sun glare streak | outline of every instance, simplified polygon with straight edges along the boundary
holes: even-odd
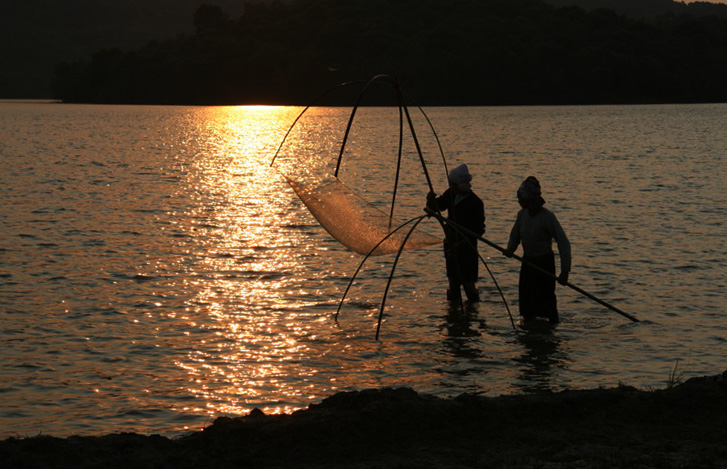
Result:
[[[189,375],[188,392],[204,402],[205,412],[212,414],[243,414],[256,407],[267,413],[287,413],[300,409],[294,403],[311,394],[313,387],[308,381],[319,372],[304,359],[311,354],[308,341],[315,339],[317,333],[300,318],[312,315],[308,308],[316,304],[315,293],[298,288],[295,274],[302,270],[298,256],[290,256],[291,247],[302,253],[313,249],[298,228],[309,222],[300,218],[300,211],[291,210],[289,198],[279,196],[289,191],[286,183],[270,166],[271,159],[288,127],[301,109],[263,106],[204,108],[197,127],[199,135],[193,136],[199,147],[189,178],[190,194],[200,202],[176,228],[191,237],[188,266],[193,278],[185,287],[193,296],[188,302],[189,325],[201,333],[194,343],[195,332],[190,333],[190,353],[176,364]],[[287,145],[296,152],[293,137]],[[278,396],[274,402],[267,402],[268,396]]]

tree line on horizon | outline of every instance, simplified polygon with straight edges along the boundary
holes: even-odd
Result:
[[[96,52],[89,60],[58,65],[52,83],[53,97],[67,102],[143,104],[309,104],[313,98],[342,82],[361,80],[380,74],[395,74],[404,89],[422,105],[487,105],[727,102],[727,18],[715,15],[703,16],[668,13],[638,20],[606,9],[585,10],[576,6],[557,7],[538,0],[349,0],[294,0],[286,3],[248,4],[240,17],[232,20],[219,6],[203,5],[194,14],[195,33],[129,50],[109,48]]]
[[[683,0],[544,0],[548,3],[557,7],[577,6],[589,11],[597,9],[608,9],[635,19],[647,18],[661,15],[667,13],[672,13],[678,15],[685,14],[695,16],[707,16],[714,15],[720,17],[727,18],[727,6],[723,3],[713,3],[709,0],[705,1],[691,0],[688,4]]]
[[[50,82],[57,63],[87,60],[96,52],[104,48],[117,47],[125,50],[138,48],[152,40],[170,38],[193,32],[192,19],[195,10],[201,5],[211,1],[237,17],[243,13],[245,3],[271,0],[21,0],[0,0],[0,99],[47,99],[51,97]]]

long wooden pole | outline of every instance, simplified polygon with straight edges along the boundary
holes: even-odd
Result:
[[[506,252],[504,248],[482,237],[451,220],[445,218],[440,214],[428,208],[423,209],[428,215],[436,217],[440,222],[449,224],[473,237],[475,237],[481,241],[503,253]],[[625,317],[634,322],[641,322],[637,318],[606,302],[578,287],[569,282],[561,283],[605,307]],[[512,257],[548,276],[557,280],[557,276],[535,264],[513,253]]]

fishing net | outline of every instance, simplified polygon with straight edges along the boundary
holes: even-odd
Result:
[[[403,96],[399,95],[400,106],[394,107],[358,108],[358,102],[350,114],[334,107],[306,107],[297,117],[283,139],[271,163],[287,181],[311,213],[329,234],[349,249],[363,255],[380,255],[425,247],[441,243],[442,239],[417,229],[413,230],[417,217],[407,221],[397,220],[392,217],[395,207],[397,214],[408,213],[423,215],[422,208],[416,203],[431,187],[420,147],[414,135],[413,124],[403,103]],[[345,172],[348,180],[358,181],[360,187],[366,187],[362,195],[337,178],[346,152]],[[382,203],[375,204],[388,190],[392,190],[391,210]],[[411,131],[408,135],[404,130],[404,113],[407,117]],[[359,116],[358,126],[352,126],[355,114]],[[368,84],[380,79],[384,80],[389,77],[376,76]],[[395,91],[400,94],[399,84],[393,83]],[[386,125],[391,120],[400,126]],[[416,146],[417,153],[413,153],[411,146]],[[423,170],[426,182],[420,177]],[[342,141],[339,130],[344,131]]]
[[[337,178],[330,177],[315,183],[307,183],[297,182],[287,177],[287,181],[308,209],[329,234],[349,249],[363,255],[381,255],[398,252],[411,228],[412,224],[392,219],[390,215],[380,210],[371,204]],[[409,250],[441,243],[441,239],[415,229],[406,241],[403,250]]]

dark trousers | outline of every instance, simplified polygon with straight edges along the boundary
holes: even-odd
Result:
[[[444,242],[447,276],[449,281],[448,300],[456,302],[461,301],[461,294],[460,287],[464,286],[468,300],[476,302],[479,301],[479,293],[474,285],[478,277],[478,263],[479,257],[476,248],[476,240],[471,240],[470,243],[463,241],[456,245],[452,245],[447,241]]]
[[[470,242],[464,241],[454,245],[445,241],[444,245],[446,264],[446,271],[451,285],[461,285],[468,282],[476,282],[478,278],[478,271],[479,259],[476,247],[476,240],[470,240]]]
[[[524,319],[546,318],[553,322],[558,322],[557,299],[555,293],[555,287],[556,281],[554,277],[550,277],[524,263],[521,267],[519,282],[519,303],[520,313]],[[532,257],[525,255],[524,259],[555,275],[555,264],[554,253],[552,252],[544,256]]]

